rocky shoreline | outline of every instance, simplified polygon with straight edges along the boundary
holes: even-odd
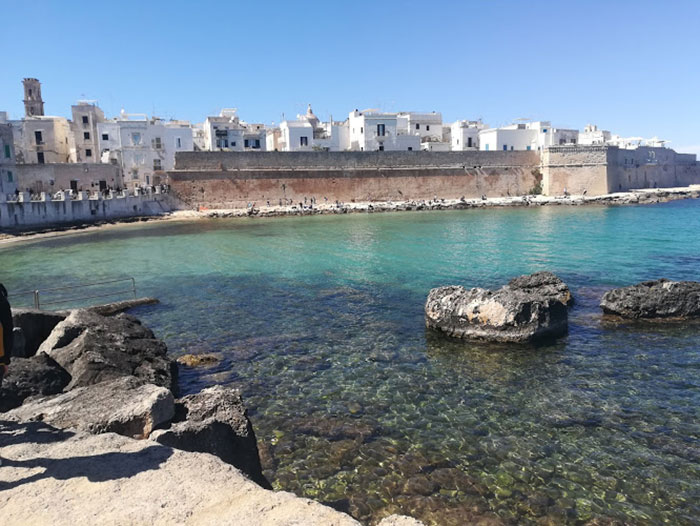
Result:
[[[269,206],[251,203],[252,207],[237,209],[200,208],[199,210],[180,210],[157,216],[133,217],[100,222],[62,225],[47,225],[39,229],[0,232],[0,245],[13,242],[47,238],[63,235],[75,235],[92,232],[100,229],[115,228],[134,223],[166,221],[190,221],[204,219],[243,217],[272,217],[364,213],[475,209],[484,208],[506,208],[528,206],[610,206],[644,204],[652,204],[676,200],[700,198],[700,184],[687,187],[669,188],[643,189],[597,196],[575,195],[554,197],[535,195],[478,199],[445,199],[342,203],[320,203],[309,206],[302,205],[276,206]]]
[[[0,444],[4,469],[0,478],[0,504],[4,524],[74,524],[77,517],[99,523],[209,524],[214,516],[217,524],[289,524],[292,517],[298,524],[323,525],[360,525],[351,517],[323,505],[282,492],[273,492],[263,474],[255,434],[239,391],[219,385],[178,399],[178,364],[167,355],[166,345],[134,317],[123,313],[105,317],[88,308],[59,313],[21,309],[13,312],[13,319],[23,335],[21,357],[15,357],[0,390]],[[394,516],[384,519],[382,526],[416,526],[422,523],[406,517]],[[57,503],[48,507],[33,500]]]

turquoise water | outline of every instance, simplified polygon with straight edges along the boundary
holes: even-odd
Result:
[[[11,289],[42,288],[123,275],[136,277],[141,294],[158,296],[163,304],[134,311],[166,341],[172,353],[215,352],[222,358],[219,366],[183,371],[182,387],[185,394],[219,382],[241,387],[256,431],[267,476],[275,487],[330,503],[366,522],[397,511],[419,517],[429,524],[462,524],[470,520],[484,524],[699,524],[700,508],[700,324],[618,324],[602,320],[596,303],[606,289],[656,277],[700,280],[700,201],[678,201],[666,204],[629,207],[556,207],[261,219],[241,219],[126,225],[115,229],[0,247],[0,279]],[[496,287],[514,276],[544,269],[553,270],[570,285],[577,302],[570,315],[570,335],[553,345],[538,348],[489,346],[448,341],[425,331],[422,308],[430,287],[447,284]]]

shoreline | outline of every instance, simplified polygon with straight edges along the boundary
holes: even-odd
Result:
[[[102,222],[43,226],[34,230],[30,229],[21,231],[0,233],[0,246],[17,242],[46,239],[66,235],[79,235],[138,223],[168,221],[191,221],[205,219],[228,218],[256,218],[357,213],[377,213],[419,211],[452,210],[538,206],[613,206],[643,204],[653,204],[676,200],[700,198],[700,184],[685,187],[641,189],[595,196],[578,195],[560,196],[533,195],[510,197],[494,197],[483,199],[446,199],[363,202],[332,204],[326,203],[300,208],[296,205],[270,206],[263,206],[251,208],[206,208],[198,210],[178,210],[160,215],[110,219]]]

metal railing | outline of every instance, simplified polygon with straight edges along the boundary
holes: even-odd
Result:
[[[120,295],[128,293],[133,294],[134,299],[137,298],[135,280],[133,277],[115,279],[70,286],[45,289],[39,289],[19,291],[8,294],[8,298],[32,295],[34,308],[39,309],[46,306],[78,302],[91,299],[102,298]],[[53,299],[50,301],[42,301],[41,294],[53,293],[77,290],[100,286],[127,282],[131,282],[131,287],[119,290],[81,296],[72,296],[67,298]]]

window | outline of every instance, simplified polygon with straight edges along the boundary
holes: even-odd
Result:
[[[159,149],[163,148],[162,147],[161,138],[159,137],[155,137],[154,140],[154,148]]]
[[[40,164],[44,164],[45,162],[44,157],[44,153],[42,152],[38,152],[37,155],[37,163]]]
[[[507,151],[508,148],[506,144],[503,145],[503,150],[506,151]]]
[[[306,136],[301,136],[300,139],[300,146],[308,146],[308,137]]]
[[[133,145],[140,145],[141,143],[141,134],[139,133],[132,133],[131,136]]]
[[[84,132],[84,140],[90,140],[90,133],[88,132]]]
[[[180,137],[177,137],[176,140],[176,148],[181,148],[182,146],[182,142]]]
[[[43,144],[43,140],[42,133],[41,131],[35,131],[35,140],[37,145],[42,144]]]
[[[82,123],[85,124],[89,124],[89,117],[84,115],[83,117],[82,115]]]
[[[430,130],[430,126],[428,125],[426,125],[426,131],[429,131]]]
[[[485,150],[488,151],[489,151],[489,144],[486,144],[485,146]]]
[[[253,148],[259,149],[260,147],[260,141],[259,139],[255,139],[254,141]]]
[[[86,149],[85,152],[86,157],[92,157],[92,150],[90,149]]]
[[[526,148],[527,151],[530,151],[531,150],[531,146],[529,144]]]
[[[408,147],[408,151],[413,151],[413,148],[412,147]]]
[[[13,182],[13,175],[12,171],[8,171],[7,174],[7,179],[9,183]]]
[[[231,142],[231,147],[236,147],[236,142],[234,141]]]
[[[249,141],[250,140],[246,139],[244,141],[244,148],[248,148],[249,146]]]
[[[510,149],[512,152],[514,150],[514,146],[511,146]]]
[[[102,134],[102,140],[104,141],[108,141],[109,139],[109,135],[107,134]]]
[[[547,133],[547,129],[545,127],[542,131],[543,133]]]
[[[360,133],[364,133],[364,129],[362,126],[360,129]]]
[[[7,145],[4,145],[5,158],[10,158],[11,156],[11,149],[9,144],[5,144]]]
[[[162,170],[161,160],[159,159],[154,159],[153,162],[153,169],[154,171],[158,171]]]
[[[380,151],[384,151],[384,146],[382,145],[380,145],[378,149]]]
[[[385,124],[378,124],[377,127],[377,135],[380,136],[385,136]]]
[[[420,129],[420,124],[418,123],[416,123],[415,129],[418,130]]]

